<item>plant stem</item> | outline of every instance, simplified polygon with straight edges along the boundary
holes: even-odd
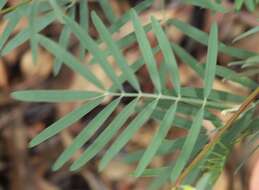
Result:
[[[197,155],[194,159],[182,173],[177,180],[175,184],[175,187],[179,187],[185,178],[196,165],[199,161],[203,159],[212,148],[217,144],[221,137],[228,129],[232,127],[233,122],[239,117],[241,113],[245,111],[249,106],[256,98],[259,94],[259,87],[251,93],[244,101],[241,105],[237,112],[227,121],[225,125],[211,140],[207,145],[205,145],[201,152]]]
[[[179,101],[180,102],[191,104],[202,105],[204,104],[204,100],[200,100],[191,98],[187,98],[174,96],[170,96],[161,94],[140,93],[120,93],[106,92],[107,95],[112,96],[132,97],[150,98],[165,100]],[[211,106],[222,109],[232,108],[232,105],[223,105],[217,102],[210,101],[206,101],[206,106]]]

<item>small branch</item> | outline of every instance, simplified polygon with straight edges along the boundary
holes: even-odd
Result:
[[[184,97],[170,96],[162,94],[143,93],[120,93],[106,92],[105,95],[112,96],[131,97],[150,98],[165,100],[177,101],[189,104],[204,105],[204,100],[202,99],[186,98]],[[222,109],[227,109],[235,107],[237,105],[233,105],[227,104],[223,105],[218,102],[215,102],[206,100],[205,105],[207,106],[211,106]]]
[[[189,165],[182,173],[177,180],[174,186],[177,187],[179,187],[185,178],[196,165],[199,161],[203,159],[211,149],[212,148],[217,144],[221,137],[228,129],[232,127],[233,122],[240,116],[240,114],[244,112],[256,98],[259,94],[259,86],[257,89],[252,92],[242,104],[236,113],[227,121],[225,125],[212,139],[207,145],[206,144],[200,153],[199,153]]]

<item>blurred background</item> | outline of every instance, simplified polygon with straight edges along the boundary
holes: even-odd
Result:
[[[27,42],[0,59],[0,190],[145,190],[150,182],[149,178],[136,179],[130,176],[136,165],[128,165],[123,163],[119,156],[101,173],[96,169],[101,153],[79,172],[75,173],[69,172],[67,166],[56,172],[51,171],[51,167],[58,156],[70,143],[74,137],[105,105],[99,106],[74,125],[48,141],[32,149],[28,149],[28,142],[41,131],[62,116],[77,107],[76,103],[53,104],[43,103],[24,103],[13,100],[10,96],[11,91],[26,89],[86,89],[91,90],[93,87],[66,67],[62,67],[60,74],[55,78],[52,72],[53,56],[43,49],[39,49],[37,65],[33,65],[29,43]],[[233,175],[236,166],[245,151],[242,144],[238,144],[233,151],[226,166],[227,167],[213,190],[259,190],[259,155],[256,151],[237,174]],[[161,1],[157,0],[152,7],[143,12],[140,16],[143,24],[149,22],[150,14],[161,19],[178,18],[208,33],[212,20],[212,11],[191,6],[183,5],[177,0],[167,0],[163,9]],[[217,14],[216,18],[219,25],[219,39],[227,44],[231,44],[233,39],[248,29],[259,25],[257,18],[259,17],[259,9],[251,13],[244,9],[239,14],[230,13],[225,15]],[[167,31],[169,38],[179,44],[199,60],[204,61],[206,57],[206,47],[199,44],[184,35],[175,28],[168,26]],[[149,121],[123,150],[120,154],[140,149],[148,145],[157,126],[155,122]],[[201,87],[202,83],[201,79],[190,69],[185,64],[178,62],[182,86]],[[116,15],[121,15],[142,0],[109,0]],[[220,80],[215,80],[215,89],[226,91],[241,95],[248,95],[248,90],[238,85],[231,83],[225,83]],[[259,53],[259,33],[233,44],[237,46]],[[58,39],[63,26],[55,22],[41,32],[52,39]],[[142,88],[146,91],[151,91],[152,87],[146,69],[144,68],[137,72]],[[136,44],[123,51],[128,60],[135,60],[139,54]],[[74,54],[79,55],[79,48],[77,38],[72,37],[69,44],[69,48]],[[89,0],[89,8],[96,11],[105,18],[99,5],[95,0]],[[156,158],[152,163],[153,166],[161,166],[173,156]],[[106,86],[111,85],[99,69],[92,64],[91,70],[106,82]],[[25,17],[14,30],[13,36],[27,26],[28,21]],[[120,32],[115,34],[115,39],[127,34],[133,29],[126,24]],[[226,66],[230,58],[220,54],[218,64]],[[0,37],[7,23],[0,14]],[[185,133],[180,130],[175,130],[168,135],[170,139]],[[92,36],[97,39],[98,35],[91,23],[89,30]],[[15,6],[20,0],[8,0],[7,7]],[[149,38],[150,43],[155,47],[156,43],[154,36],[150,33]],[[124,87],[128,91],[134,90],[125,82]],[[233,2],[224,0],[225,6],[232,6]],[[162,56],[158,54],[156,58],[158,63],[162,60]],[[259,75],[253,75],[253,79],[258,81]],[[85,60],[89,60],[90,56],[86,55]],[[170,189],[170,185],[163,188]],[[220,118],[224,121],[228,118]]]

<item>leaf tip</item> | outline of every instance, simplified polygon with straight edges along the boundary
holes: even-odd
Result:
[[[131,16],[133,17],[137,17],[137,13],[136,13],[135,9],[132,8],[130,11]]]
[[[16,92],[13,92],[9,95],[14,99],[20,100],[19,99],[19,92],[15,91]]]
[[[135,170],[132,174],[131,172],[131,176],[135,177],[136,178],[140,177],[142,173],[142,172]]]
[[[32,139],[29,143],[28,147],[31,148],[35,147],[38,143],[34,140],[36,139]]]
[[[59,163],[57,162],[55,162],[51,169],[51,170],[55,172],[56,171],[60,169],[61,167]]]
[[[91,17],[94,18],[98,17],[98,16],[94,10],[92,11],[91,12]]]
[[[79,170],[79,168],[82,166],[80,165],[75,161],[70,167],[69,170],[72,172]]]
[[[105,167],[105,163],[101,161],[98,166],[98,172],[102,172],[103,171]]]

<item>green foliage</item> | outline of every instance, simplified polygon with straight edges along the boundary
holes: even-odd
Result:
[[[124,58],[123,55],[118,46],[113,40],[112,37],[107,29],[95,12],[93,12],[92,16],[94,24],[98,31],[102,39],[107,45],[111,50],[113,56],[118,64],[118,65],[127,78],[127,79],[133,87],[134,87],[138,90],[140,90],[140,86],[136,77],[133,72],[130,68],[127,62]]]
[[[137,17],[137,15],[135,11],[132,11],[132,16],[133,24],[135,31],[137,41],[139,42],[140,50],[146,63],[149,74],[154,85],[156,90],[159,92],[157,93],[161,93],[161,85],[158,72],[156,63],[149,43],[144,30],[140,22]]]
[[[257,27],[259,26],[255,27],[247,31],[234,39],[233,42],[235,42],[245,38],[258,32],[259,32],[259,27]]]
[[[208,53],[207,60],[204,77],[204,98],[207,99],[210,93],[213,86],[213,82],[215,77],[216,68],[218,51],[218,31],[217,24],[215,23],[213,23],[210,33],[208,44]]]
[[[183,0],[184,3],[193,5],[198,6],[204,8],[210,9],[214,11],[225,13],[227,10],[221,5],[219,3],[206,0]]]
[[[175,182],[184,169],[209,140],[203,125],[203,120],[209,120],[215,127],[216,131],[224,126],[220,119],[215,115],[213,111],[225,111],[236,108],[244,101],[245,97],[213,89],[213,81],[218,77],[236,83],[252,90],[258,87],[258,83],[243,75],[242,76],[229,68],[217,65],[217,57],[219,52],[243,61],[235,62],[249,68],[259,63],[259,59],[256,53],[226,45],[218,40],[218,24],[213,23],[209,34],[177,19],[168,19],[165,24],[173,26],[192,39],[208,48],[206,64],[202,64],[184,49],[175,43],[168,40],[166,32],[158,20],[152,16],[150,23],[142,27],[138,14],[152,5],[155,0],[146,0],[140,3],[120,17],[116,17],[110,5],[107,0],[99,1],[101,7],[110,25],[106,26],[95,11],[89,15],[87,0],[74,1],[66,0],[59,1],[49,0],[47,1],[28,1],[7,11],[4,18],[9,21],[0,39],[0,46],[1,56],[5,55],[29,39],[31,45],[33,60],[36,61],[38,45],[43,47],[55,57],[54,75],[58,74],[61,67],[65,65],[91,83],[98,89],[94,92],[83,90],[78,91],[66,90],[35,90],[19,91],[12,93],[12,97],[18,100],[34,102],[62,102],[81,101],[82,105],[55,122],[35,137],[30,143],[31,148],[51,138],[70,126],[103,102],[106,97],[112,97],[113,101],[102,110],[95,117],[75,138],[71,145],[67,147],[54,164],[53,170],[59,170],[84,145],[116,110],[123,98],[128,97],[134,99],[120,111],[92,143],[70,167],[71,171],[77,170],[84,166],[115,138],[101,159],[99,166],[100,170],[104,169],[109,163],[123,148],[144,124],[151,119],[160,124],[148,147],[126,155],[124,159],[127,163],[138,162],[136,169],[132,174],[137,177],[144,176],[151,176],[155,179],[150,185],[150,189],[157,189],[169,180]],[[194,185],[197,178],[203,175],[197,185],[198,189],[205,189],[213,184],[222,170],[233,144],[228,145],[227,139],[234,143],[245,133],[250,135],[255,127],[251,123],[257,121],[253,114],[254,108],[246,112],[234,123],[234,127],[224,135],[203,161],[200,166],[196,166],[186,178],[185,183]],[[181,87],[180,79],[176,56],[196,73],[204,82],[203,88],[186,88]],[[154,91],[150,93],[143,92],[136,73],[143,65],[147,68],[150,78],[154,86]],[[180,149],[181,151],[177,159],[160,168],[147,168],[154,157],[173,153]],[[201,1],[185,0],[184,3],[202,7],[214,11],[224,13],[232,10],[227,10],[217,1]],[[59,22],[64,26],[57,42],[39,33],[53,22]],[[141,54],[131,66],[123,54],[123,50],[134,43],[138,44]],[[112,82],[110,87],[105,86],[89,68],[89,64],[97,64]],[[113,33],[118,32],[123,25],[130,21],[134,28],[133,32],[116,41],[112,37]],[[80,44],[80,55],[78,59],[68,51],[69,39],[72,34],[77,38]],[[15,36],[9,39],[23,12],[29,20],[29,25]],[[173,140],[165,138],[173,126],[187,130],[187,135]],[[95,39],[88,33],[90,18],[99,34],[99,39]],[[108,56],[112,56],[121,72],[119,77],[107,60]],[[157,39],[158,45],[152,48],[147,37],[147,32],[152,32]],[[126,80],[136,89],[136,93],[125,92],[122,85]],[[155,60],[155,56],[160,50],[163,55],[163,61],[159,67]],[[258,31],[257,27],[243,34],[234,41],[239,40]],[[167,88],[164,81],[168,76],[175,89]],[[256,1],[246,1],[245,5],[252,11]],[[91,54],[93,58],[86,64],[83,58],[86,53]],[[235,7],[238,11],[245,2],[235,0]],[[79,24],[75,19],[77,5],[79,5]],[[101,43],[106,44],[106,49],[99,48]],[[5,2],[1,0],[0,9],[4,6]],[[187,190],[191,186],[182,186]],[[123,127],[127,122],[127,128]]]
[[[4,7],[7,2],[4,0],[2,0],[0,3],[0,10]]]
[[[156,19],[152,17],[152,28],[158,41],[158,44],[163,54],[166,68],[169,71],[171,71],[170,76],[172,82],[175,86],[175,89],[178,96],[180,97],[181,95],[180,79],[179,74],[177,67],[177,63],[174,55],[171,49],[169,41],[167,39],[165,34],[160,26],[160,25]]]

